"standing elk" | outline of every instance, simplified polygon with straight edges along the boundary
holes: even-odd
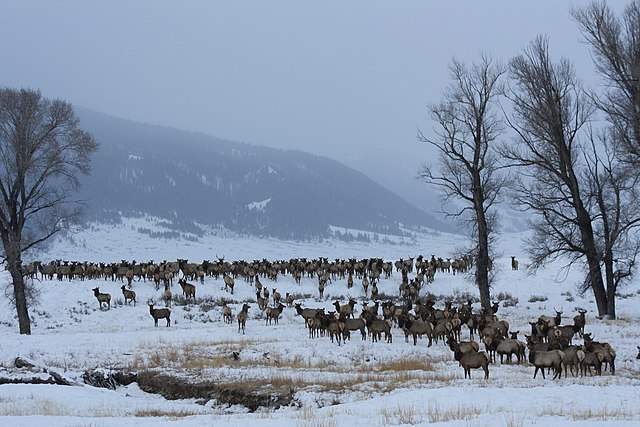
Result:
[[[153,303],[149,303],[149,311],[154,320],[154,326],[157,327],[159,319],[166,319],[167,324],[165,325],[168,327],[170,326],[171,320],[170,321],[171,310],[167,308],[155,309]]]
[[[183,295],[187,301],[190,299],[195,302],[196,286],[187,282],[183,279],[180,279],[178,282],[181,287],[183,292]]]
[[[242,308],[240,312],[237,316],[238,326],[238,332],[242,331],[243,336],[245,333],[246,323],[248,316],[248,311],[250,307],[249,305],[245,303]]]
[[[125,305],[126,305],[128,300],[130,304],[132,301],[134,306],[136,305],[136,294],[134,291],[126,289],[125,285],[122,285],[121,288],[124,298]]]
[[[163,301],[164,299],[165,307],[171,307],[172,303],[172,293],[170,287],[170,285],[167,281],[165,284],[165,289],[163,293],[162,297]]]
[[[231,290],[230,291],[230,293],[233,295],[235,283],[234,279],[232,277],[225,274],[223,278],[223,279],[225,286],[225,291]]]
[[[519,270],[519,263],[515,256],[512,256],[511,259],[511,263],[512,271],[516,271]]]
[[[103,305],[103,304],[107,304],[107,309],[111,309],[110,308],[111,295],[107,293],[100,293],[99,288],[97,287],[92,289],[94,293],[94,295],[97,299],[99,303],[99,307],[102,311]]]

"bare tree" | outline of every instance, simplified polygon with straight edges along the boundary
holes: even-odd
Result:
[[[636,173],[640,174],[640,1],[634,0],[625,7],[621,18],[617,17],[606,2],[593,2],[587,7],[572,10],[572,15],[577,22],[587,43],[591,47],[593,60],[597,71],[604,80],[605,92],[602,96],[596,98],[599,108],[605,112],[615,134],[614,141],[623,160],[634,166]]]
[[[70,194],[78,185],[78,174],[89,172],[90,156],[97,147],[93,137],[79,128],[79,124],[69,103],[59,100],[50,100],[42,97],[39,91],[29,90],[0,89],[0,235],[2,239],[4,261],[11,275],[20,333],[27,334],[31,332],[22,266],[22,255],[27,251],[46,241],[58,232],[75,211]]]
[[[480,62],[469,67],[454,60],[450,67],[451,83],[447,89],[442,102],[431,107],[431,115],[435,124],[433,137],[427,137],[422,132],[418,132],[418,141],[433,145],[439,152],[439,168],[435,170],[429,166],[425,166],[419,176],[427,183],[439,187],[445,200],[461,203],[462,208],[446,214],[471,222],[475,243],[473,250],[475,257],[475,279],[479,290],[482,307],[487,310],[491,307],[490,292],[490,255],[492,239],[496,224],[495,204],[504,185],[504,179],[497,171],[497,157],[492,147],[503,130],[503,124],[497,113],[497,99],[502,90],[501,77],[505,72],[504,68],[484,56]]]
[[[584,173],[587,186],[586,193],[593,211],[592,220],[596,237],[596,244],[604,266],[607,294],[607,317],[614,319],[616,315],[616,292],[620,284],[631,279],[635,271],[637,258],[640,252],[640,242],[634,238],[634,230],[640,227],[640,201],[636,184],[637,177],[630,173],[630,169],[624,167],[617,159],[611,137],[617,135],[616,131],[600,134],[597,138],[591,137],[591,149],[584,153],[586,167]]]
[[[600,315],[607,313],[607,297],[602,278],[600,262],[587,197],[582,187],[580,176],[582,147],[581,136],[594,111],[593,105],[580,86],[571,63],[564,59],[555,65],[550,59],[547,39],[538,36],[523,53],[512,60],[510,66],[513,85],[507,96],[511,101],[513,111],[507,121],[517,135],[514,143],[503,146],[501,150],[508,166],[518,167],[522,173],[513,183],[515,201],[519,206],[537,215],[533,224],[533,234],[528,243],[528,250],[532,258],[531,268],[535,270],[547,262],[566,256],[569,260],[569,266],[578,260],[585,258],[588,266],[589,284],[593,291]]]

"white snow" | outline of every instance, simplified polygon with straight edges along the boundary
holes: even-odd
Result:
[[[356,332],[350,341],[339,347],[326,337],[309,339],[302,320],[293,309],[286,308],[278,325],[267,325],[253,302],[245,335],[238,334],[236,324],[223,324],[220,306],[174,306],[172,328],[154,327],[145,303],[150,297],[158,301],[160,292],[149,282],[134,282],[138,306],[122,306],[121,283],[108,280],[74,281],[33,281],[39,292],[39,303],[32,308],[33,335],[18,336],[15,315],[6,297],[0,294],[0,365],[8,370],[19,355],[77,382],[75,386],[23,385],[0,385],[0,425],[15,426],[209,426],[302,427],[424,425],[436,422],[449,426],[620,426],[637,426],[640,422],[640,361],[635,359],[640,341],[640,286],[638,280],[621,290],[618,321],[596,321],[591,295],[579,296],[576,291],[583,273],[577,269],[561,275],[561,264],[553,264],[531,276],[524,267],[529,263],[521,248],[522,233],[502,235],[495,264],[499,272],[492,294],[509,293],[520,302],[514,307],[500,307],[499,313],[521,336],[530,330],[528,322],[542,314],[552,314],[554,306],[564,308],[564,323],[569,323],[577,306],[587,308],[587,329],[598,340],[611,342],[618,354],[616,376],[606,372],[600,377],[570,377],[557,380],[534,378],[532,366],[492,364],[488,382],[476,370],[468,381],[445,345],[439,342],[428,348],[424,339],[415,346],[405,342],[403,334],[394,327],[392,344],[362,341]],[[367,244],[329,240],[303,243],[242,237],[210,231],[198,241],[154,239],[135,231],[140,228],[162,230],[159,220],[133,217],[118,226],[94,225],[70,238],[60,238],[40,259],[64,259],[112,262],[122,259],[153,260],[187,258],[194,263],[203,259],[285,259],[291,257],[381,257],[391,260],[421,254],[448,257],[466,243],[463,237],[445,234],[415,234],[415,238],[388,244],[381,240]],[[299,406],[249,413],[241,408],[214,404],[198,405],[193,400],[171,401],[141,391],[135,384],[112,391],[83,385],[80,377],[85,369],[152,366],[157,360],[166,372],[188,372],[188,360],[203,364],[194,375],[211,381],[269,383],[291,381]],[[357,312],[364,297],[359,283],[349,290],[341,278],[327,285],[324,302],[318,299],[317,279],[305,278],[299,286],[289,277],[280,277],[276,283],[262,278],[264,286],[301,295],[302,305],[331,309],[334,299],[358,298]],[[198,299],[229,298],[234,315],[243,301],[256,297],[254,287],[238,277],[234,296],[225,292],[222,279],[207,278],[204,284],[196,283]],[[439,273],[428,291],[438,295],[475,293],[472,282],[463,276]],[[112,294],[112,309],[99,311],[91,287]],[[400,276],[395,271],[392,278],[380,280],[380,293],[397,295]],[[399,361],[414,361],[416,366],[397,370],[385,368]],[[240,351],[241,364],[224,361],[232,349]],[[511,255],[519,257],[521,271],[510,271]],[[547,301],[528,303],[531,295],[546,295]],[[4,271],[0,278],[6,285],[10,278]],[[180,287],[173,285],[174,294],[180,294]]]
[[[130,154],[128,155],[128,160],[134,160],[136,161],[143,160],[143,158],[144,157],[132,154]]]
[[[266,209],[267,205],[271,202],[271,198],[268,198],[261,201],[255,201],[250,203],[246,205],[249,210],[262,212]]]

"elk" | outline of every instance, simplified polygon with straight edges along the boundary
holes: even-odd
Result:
[[[565,374],[565,379],[568,375],[568,368],[574,378],[581,370],[581,367],[586,356],[585,352],[582,346],[570,346],[563,350],[564,356],[563,362]]]
[[[515,355],[517,359],[517,363],[520,364],[524,360],[525,356],[525,344],[517,339],[504,339],[499,341],[496,348],[496,353],[500,356],[501,364],[503,363],[503,357],[506,356],[509,364],[512,362],[512,356]]]
[[[366,323],[368,331],[372,338],[372,342],[376,342],[381,339],[383,332],[385,335],[385,339],[387,343],[392,343],[391,327],[391,322],[384,320],[369,318]]]
[[[449,335],[447,339],[447,344],[452,352],[458,351],[462,353],[475,352],[479,352],[479,347],[478,343],[474,341],[464,342],[457,342],[453,336]]]
[[[341,315],[340,319],[344,324],[344,331],[346,332],[359,330],[361,333],[362,340],[366,340],[366,335],[365,325],[366,327],[365,321],[361,318],[353,319],[349,319]],[[344,334],[350,339],[350,334],[348,335]]]
[[[489,360],[484,352],[473,351],[469,350],[465,352],[462,351],[461,346],[452,339],[450,339],[449,342],[450,347],[454,353],[454,359],[460,363],[464,370],[465,378],[471,378],[471,369],[476,369],[483,368],[485,375],[485,379],[489,379],[489,368],[488,370]]]
[[[162,297],[165,303],[165,307],[171,307],[172,303],[172,293],[170,289],[170,285],[167,281],[164,286],[165,286],[165,290]]]
[[[100,293],[99,288],[97,287],[92,289],[94,293],[94,295],[97,299],[99,303],[99,308],[101,309],[103,308],[103,304],[107,304],[107,309],[110,309],[110,305],[111,295],[107,293]]]
[[[339,346],[341,345],[341,340],[344,336],[345,327],[345,323],[338,319],[336,319],[332,316],[328,321],[327,327],[327,331],[330,336],[332,344],[335,336],[336,341]]]
[[[309,323],[309,320],[314,319],[318,313],[320,313],[324,314],[324,309],[320,309],[302,308],[301,303],[300,305],[299,303],[294,306],[298,315],[300,315],[305,321],[305,327],[308,327]]]
[[[127,301],[132,302],[133,302],[134,306],[136,305],[136,294],[135,292],[131,290],[127,290],[123,284],[121,288],[124,298],[125,304],[127,304]]]
[[[607,343],[595,342],[592,337],[590,333],[584,333],[584,346],[586,351],[596,353],[600,355],[603,363],[608,364],[612,375],[615,375],[615,363],[616,353],[612,347]]]
[[[171,310],[167,308],[155,309],[153,303],[149,303],[149,310],[150,314],[153,318],[155,327],[158,327],[158,319],[166,319],[167,325],[165,326],[169,327],[171,322],[170,318]]]
[[[580,337],[582,337],[584,333],[584,327],[586,323],[586,320],[585,315],[587,311],[583,309],[578,309],[579,314],[574,317],[574,325],[579,326],[579,328],[578,332]]]
[[[195,297],[196,289],[195,285],[191,284],[187,282],[183,279],[182,279],[178,281],[178,282],[181,287],[183,292],[183,296],[188,300],[190,299],[194,301],[195,301]]]
[[[229,324],[232,322],[232,313],[231,308],[226,305],[226,302],[223,306],[222,310],[224,323]]]
[[[640,359],[640,346],[637,346],[638,351],[639,351],[637,356],[636,359]]]
[[[348,303],[344,305],[340,305],[339,301],[337,299],[333,304],[336,308],[336,312],[341,316],[354,318],[353,312],[356,301],[352,299],[350,299]]]
[[[542,372],[543,380],[545,377],[544,368],[553,368],[555,372],[553,379],[561,378],[562,372],[562,365],[564,356],[563,352],[559,350],[541,351],[537,351],[533,346],[529,346],[529,362],[535,366],[534,377],[535,380],[538,370]]]
[[[417,345],[417,337],[420,336],[427,335],[429,341],[428,343],[428,347],[432,347],[432,343],[434,328],[432,323],[418,319],[415,320],[411,319],[406,319],[404,323],[404,327],[402,328],[405,334],[405,342],[408,342],[408,336],[412,334],[414,346]]]
[[[519,268],[519,263],[515,256],[512,256],[511,259],[511,263],[512,271],[517,271]]]
[[[584,357],[580,365],[580,372],[581,376],[584,376],[588,370],[590,375],[593,375],[591,371],[591,367],[594,368],[597,375],[601,375],[602,371],[602,365],[604,361],[601,353],[589,352],[584,352]]]
[[[372,299],[376,299],[378,297],[379,291],[377,285],[378,284],[374,282],[372,285],[371,293],[371,297]]]
[[[230,291],[230,293],[233,295],[235,283],[234,279],[230,276],[225,274],[223,278],[223,279],[225,286],[225,291],[231,290]]]
[[[237,316],[238,326],[238,333],[239,333],[241,329],[244,336],[245,333],[246,321],[247,321],[248,315],[248,311],[250,307],[249,305],[245,303],[242,308],[240,312]]]
[[[279,303],[276,307],[268,307],[265,312],[266,316],[265,321],[265,325],[270,324],[272,323],[272,319],[277,326],[279,317],[283,310],[285,306],[283,304]]]
[[[277,290],[276,288],[273,288],[272,297],[275,305],[276,305],[280,304],[281,296],[281,295]]]
[[[256,301],[259,309],[262,311],[266,310],[268,301],[267,300],[266,298],[262,297],[259,291],[257,291],[256,294]]]
[[[324,299],[324,292],[326,285],[326,280],[322,278],[320,278],[319,281],[318,290],[319,288],[319,297],[321,300]]]
[[[285,297],[285,301],[288,307],[292,307],[294,303],[295,299],[294,298],[291,294],[287,292]]]

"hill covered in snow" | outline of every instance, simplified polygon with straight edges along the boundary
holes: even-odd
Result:
[[[445,225],[361,173],[330,159],[298,151],[280,150],[223,140],[202,134],[134,122],[79,108],[78,114],[83,128],[93,133],[100,145],[93,159],[91,175],[83,179],[80,197],[86,202],[85,220],[105,222],[119,221],[122,216],[150,215],[167,219],[177,230],[198,232],[198,225],[221,225],[236,232],[291,239],[301,239],[328,235],[330,225],[385,233],[400,234],[400,225],[447,230]]]

